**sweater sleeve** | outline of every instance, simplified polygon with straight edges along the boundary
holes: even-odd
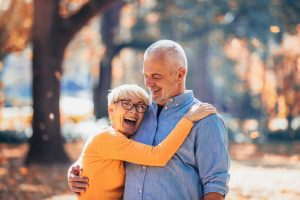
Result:
[[[193,125],[193,123],[185,118],[182,118],[176,126],[172,131],[160,144],[156,146],[152,146],[140,143],[127,138],[123,134],[119,133],[111,134],[113,133],[105,133],[101,134],[94,138],[89,148],[92,148],[94,153],[102,158],[109,159],[121,160],[138,164],[156,166],[165,166],[178,149],[182,144],[189,133]]]

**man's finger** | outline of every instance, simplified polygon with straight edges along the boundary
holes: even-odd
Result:
[[[81,188],[71,187],[71,190],[78,195],[80,195],[80,193],[84,193],[86,190],[83,188]]]
[[[87,177],[75,176],[69,176],[69,181],[72,182],[79,182],[88,183],[88,181],[89,181]]]
[[[79,175],[81,170],[83,169],[78,165],[76,166],[72,166],[70,173],[77,175]]]
[[[81,170],[81,167],[78,165],[74,165],[76,166],[72,166],[72,170]]]
[[[72,188],[80,188],[83,189],[81,188],[85,189],[88,188],[88,184],[87,183],[79,182],[73,182],[72,184]]]

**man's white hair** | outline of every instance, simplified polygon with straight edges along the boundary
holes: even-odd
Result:
[[[141,99],[143,102],[144,103],[149,106],[150,104],[150,98],[147,92],[142,88],[135,84],[123,84],[123,85],[116,87],[109,91],[109,93],[107,96],[108,102],[108,106],[112,105],[114,103],[120,99],[123,98],[127,98],[131,97]]]
[[[144,54],[144,60],[150,55],[160,55],[160,54],[164,57],[165,61],[174,63],[175,62],[178,68],[179,67],[185,67],[187,70],[188,65],[187,58],[184,49],[177,43],[171,40],[159,40],[151,45],[147,48]]]

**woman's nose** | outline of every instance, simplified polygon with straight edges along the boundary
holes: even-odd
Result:
[[[130,109],[132,110],[128,110],[130,111],[128,112],[137,113],[137,109],[136,106],[134,106]]]

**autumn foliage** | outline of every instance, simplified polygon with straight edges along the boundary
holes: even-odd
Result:
[[[22,50],[24,49],[30,40],[31,36],[31,30],[33,19],[32,20],[33,14],[33,6],[30,1],[20,0],[9,0],[5,1],[2,1],[0,9],[0,58],[9,53]]]

